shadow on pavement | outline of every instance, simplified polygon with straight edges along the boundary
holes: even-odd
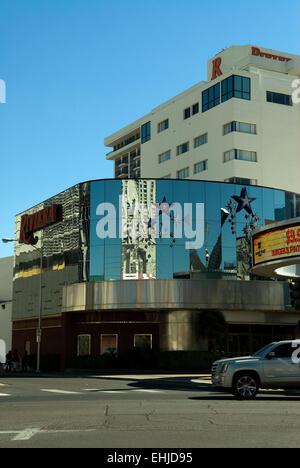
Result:
[[[151,389],[158,389],[180,391],[188,391],[186,390],[195,391],[204,391],[211,390],[211,385],[209,381],[207,384],[202,383],[200,384],[189,381],[187,381],[187,378],[181,378],[179,377],[175,379],[173,378],[167,379],[169,378],[159,379],[145,379],[137,380],[128,384],[128,386],[136,388]]]

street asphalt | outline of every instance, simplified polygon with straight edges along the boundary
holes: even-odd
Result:
[[[101,448],[100,461],[102,452],[109,456],[115,456],[116,451],[121,449],[135,454],[139,449],[166,450],[173,452],[206,448],[238,447],[242,448],[271,447],[300,447],[300,394],[290,394],[280,391],[261,391],[254,401],[237,401],[231,394],[217,392],[211,387],[209,374],[191,373],[120,373],[95,372],[75,374],[17,374],[0,377],[0,448]]]

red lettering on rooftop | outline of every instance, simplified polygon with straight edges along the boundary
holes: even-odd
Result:
[[[213,80],[217,77],[222,75],[222,70],[221,72],[220,67],[222,60],[222,59],[220,56],[212,61],[212,75],[211,80]]]
[[[259,57],[271,59],[276,60],[283,62],[288,62],[292,59],[286,57],[275,55],[268,53],[263,52],[257,47],[252,47],[252,55],[255,56],[259,56]]]

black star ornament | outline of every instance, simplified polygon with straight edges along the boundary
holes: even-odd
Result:
[[[245,209],[246,212],[251,215],[253,212],[251,207],[251,203],[257,198],[249,198],[247,192],[246,187],[242,188],[240,196],[232,196],[232,197],[238,204],[236,211],[236,214],[244,209]]]

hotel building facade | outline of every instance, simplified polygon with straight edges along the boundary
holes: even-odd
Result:
[[[208,180],[245,183],[278,188],[295,192],[299,191],[298,173],[300,166],[300,106],[293,103],[292,95],[300,97],[299,87],[300,67],[300,56],[249,45],[243,46],[232,46],[218,54],[207,62],[207,81],[199,83],[155,108],[148,114],[105,138],[105,145],[114,149],[107,155],[107,159],[114,161],[114,174],[116,178],[148,177]]]
[[[13,303],[13,347],[35,355],[39,304],[39,282],[42,274],[42,354],[59,354],[61,368],[65,368],[73,356],[98,355],[113,350],[121,356],[133,348],[145,348],[163,351],[204,351],[209,349],[209,340],[203,338],[199,329],[199,314],[204,311],[217,311],[222,313],[228,324],[228,332],[212,344],[227,354],[252,353],[271,341],[296,337],[300,313],[291,306],[288,282],[254,276],[251,272],[251,232],[268,224],[300,217],[300,189],[298,179],[300,151],[300,107],[294,103],[292,96],[296,79],[300,76],[300,57],[252,46],[233,46],[208,61],[208,81],[199,83],[155,109],[150,113],[105,139],[105,144],[113,149],[106,157],[114,162],[114,179],[89,181],[78,184],[16,216]],[[41,251],[44,265],[40,270]],[[153,206],[156,214],[154,223]]]

